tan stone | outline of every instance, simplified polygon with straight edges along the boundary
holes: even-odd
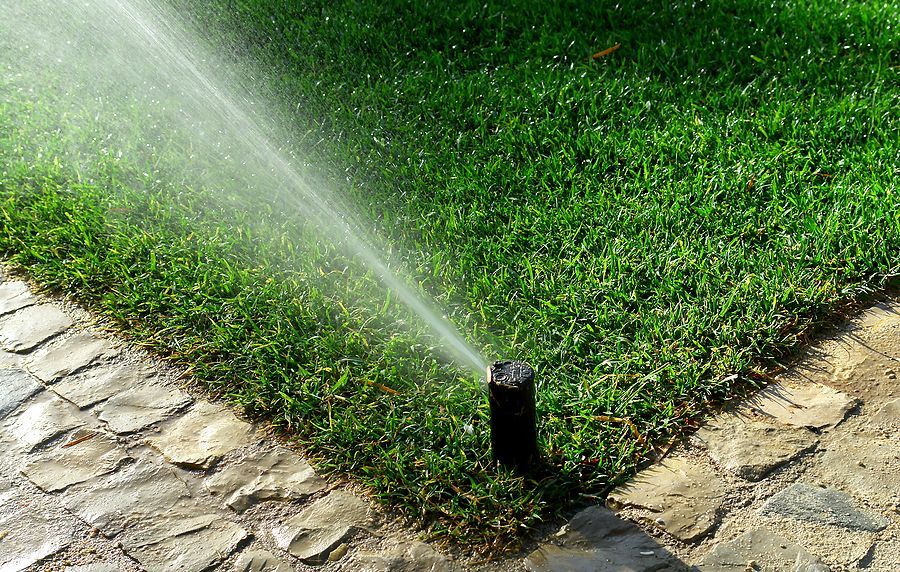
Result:
[[[3,439],[8,443],[12,449],[24,452],[30,452],[73,429],[86,425],[85,420],[77,414],[78,410],[70,404],[49,393],[45,392],[38,395],[28,404],[13,415],[9,417],[2,431]]]
[[[106,423],[112,431],[122,434],[135,432],[169,417],[179,409],[190,403],[190,397],[181,391],[168,389],[162,385],[148,382],[131,388],[115,395],[98,407],[98,418]]]
[[[82,332],[69,337],[58,346],[45,352],[38,352],[27,364],[28,369],[37,377],[46,382],[52,382],[62,377],[86,367],[102,357],[108,357],[116,353],[107,341]]]
[[[120,539],[126,552],[135,559],[149,572],[204,572],[228,557],[247,536],[247,532],[241,527],[214,514],[203,514],[196,516],[188,513],[184,513],[175,518],[159,521],[144,522],[125,532]]]
[[[86,522],[99,529],[108,537],[116,536],[139,522],[169,521],[183,513],[182,507],[190,503],[190,492],[185,482],[176,476],[171,467],[140,460],[135,463],[98,479],[71,486],[61,493],[62,503],[72,512]]]
[[[352,531],[365,527],[369,523],[368,506],[365,501],[347,492],[336,490],[314,503],[273,531],[273,535],[278,547],[307,562],[322,562],[329,552],[348,537]]]
[[[763,478],[777,468],[815,447],[818,439],[813,432],[801,427],[794,427],[761,421],[734,413],[726,413],[717,417],[697,432],[697,436],[705,445],[716,464],[729,471],[747,480],[757,481]]]
[[[72,320],[54,306],[47,304],[41,304],[22,309],[10,315],[0,319],[0,348],[7,351],[20,353],[29,351],[43,342],[63,332],[72,325]]]
[[[525,568],[530,572],[616,572],[623,571],[646,572],[686,570],[670,552],[632,523],[620,518],[604,507],[592,506],[578,513],[555,536],[532,552],[525,561]]]
[[[13,281],[0,284],[0,316],[4,315],[35,304],[37,300],[31,293],[26,283],[21,281]]]
[[[290,500],[302,498],[323,489],[326,484],[305,461],[292,452],[282,448],[270,451],[250,453],[207,478],[204,484],[211,493],[223,496],[226,504],[237,512],[242,512],[259,501],[272,500]]]
[[[254,551],[244,552],[235,560],[235,572],[289,572],[293,569],[266,550],[252,550]]]
[[[865,402],[881,402],[900,397],[900,304],[895,302],[891,304],[879,304],[869,309],[857,320],[848,324],[834,337],[809,349],[806,357],[790,374],[791,378],[829,385]]]
[[[75,532],[73,524],[70,520],[52,516],[37,506],[30,504],[11,503],[11,509],[0,511],[0,530],[5,533],[0,541],[0,572],[14,572],[30,570],[32,566],[69,546],[73,541]]]
[[[746,570],[764,570],[768,572],[828,572],[829,568],[821,564],[820,560],[808,552],[802,547],[772,533],[765,529],[754,529],[733,540],[715,545],[699,564],[700,572],[742,572]],[[751,561],[755,563],[755,567],[750,565]]]
[[[849,411],[856,403],[855,399],[821,384],[811,383],[792,385],[777,383],[760,391],[753,397],[745,402],[745,406],[750,410],[772,420],[788,425],[818,429],[836,425],[844,419]]]
[[[870,425],[891,431],[900,431],[900,399],[895,399],[885,404],[870,418]]]
[[[99,432],[87,430],[79,430],[74,432],[66,443],[62,443],[40,455],[22,469],[22,473],[41,489],[47,492],[59,491],[71,485],[112,472],[130,459],[125,450],[107,436]]]
[[[662,462],[640,472],[628,483],[615,489],[608,497],[609,505],[616,509],[635,507],[649,510],[652,515],[646,520],[682,541],[692,541],[703,537],[717,524],[725,493],[725,483],[712,471],[688,459],[669,457]]]
[[[199,402],[191,409],[155,436],[148,439],[148,444],[162,453],[167,460],[176,464],[191,468],[208,468],[226,454],[252,442],[253,426],[238,419],[231,412],[207,402]]]
[[[825,445],[825,453],[817,459],[810,473],[820,481],[859,498],[866,499],[871,503],[889,505],[896,501],[900,487],[900,433],[890,433],[886,436],[865,432],[853,432],[844,435]]]
[[[451,572],[459,569],[454,564],[431,546],[421,542],[400,541],[391,545],[388,549],[381,552],[361,552],[354,557],[349,568],[361,572]]]
[[[85,372],[65,378],[51,387],[52,391],[83,409],[104,401],[119,393],[145,385],[147,379],[153,374],[150,370],[142,366],[124,365],[102,365]]]

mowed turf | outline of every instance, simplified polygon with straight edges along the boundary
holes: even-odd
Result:
[[[214,392],[289,431],[323,470],[349,475],[377,497],[422,519],[435,537],[508,547],[538,523],[627,478],[658,444],[688,427],[713,404],[754,383],[754,367],[775,362],[843,304],[896,283],[900,267],[898,27],[900,8],[896,2],[556,2],[230,1],[172,0],[173,5],[243,70],[252,65],[253,83],[323,175],[364,212],[408,275],[486,356],[525,359],[537,369],[540,442],[547,467],[524,478],[491,464],[486,403],[476,378],[435,357],[427,331],[353,259],[316,240],[315,233],[260,199],[266,218],[229,206],[218,190],[191,183],[191,164],[171,153],[144,154],[142,137],[161,138],[134,113],[132,140],[110,144],[90,135],[90,121],[61,119],[62,94],[23,94],[9,76],[0,88],[0,250],[41,283],[73,295],[116,321],[129,336],[181,364]],[[618,44],[620,49],[595,59],[591,55]]]

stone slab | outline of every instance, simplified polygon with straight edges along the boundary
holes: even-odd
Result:
[[[242,512],[258,502],[268,500],[291,500],[303,498],[323,489],[327,485],[305,461],[292,452],[282,448],[269,451],[249,453],[206,479],[204,485],[213,495],[221,495],[226,505],[238,512]]]
[[[62,502],[70,511],[108,536],[113,537],[141,522],[166,521],[182,513],[182,508],[190,502],[190,492],[185,482],[178,478],[170,467],[142,460],[96,480],[71,486],[61,493]]]
[[[172,515],[169,519],[144,521],[124,533],[119,539],[126,553],[138,561],[147,572],[202,572],[216,565],[229,556],[248,535],[243,528],[214,514],[192,514],[185,512],[179,515]]]
[[[8,314],[37,303],[37,299],[32,295],[26,283],[22,281],[13,281],[0,284],[0,316]]]
[[[70,487],[61,493],[63,504],[73,513],[122,545],[127,554],[135,559],[148,571],[199,571],[208,569],[227,557],[248,534],[244,529],[215,513],[192,497],[188,486],[173,471],[171,467],[141,460],[109,475]]]
[[[607,499],[612,508],[637,507],[653,512],[649,522],[679,539],[687,542],[696,540],[708,534],[717,523],[725,495],[725,484],[716,473],[688,459],[669,457],[662,462],[640,472],[628,483],[615,489]]]
[[[746,402],[747,407],[757,413],[776,421],[787,425],[817,429],[834,426],[843,421],[847,414],[857,403],[855,399],[822,384],[812,383],[793,385],[786,385],[782,383],[776,383],[760,391]]]
[[[732,413],[717,416],[711,423],[698,430],[696,435],[704,444],[717,465],[747,480],[758,481],[765,477],[779,467],[814,448],[818,442],[817,435],[805,428],[770,423]]]
[[[159,433],[147,440],[149,445],[160,452],[168,461],[189,468],[208,468],[226,454],[252,442],[253,426],[236,418],[231,412],[206,402],[198,402],[195,406]]]
[[[825,453],[817,459],[810,471],[810,476],[825,484],[876,504],[889,505],[896,502],[900,485],[900,433],[891,433],[882,435],[865,432],[854,432],[828,443]]]
[[[191,497],[189,488],[168,466],[139,461],[105,477],[70,487],[62,493],[63,504],[81,519],[98,528],[105,535],[121,543],[126,553],[137,561],[148,571],[199,571],[208,569],[224,559],[247,537],[247,531],[210,510]]]
[[[880,408],[870,419],[870,425],[887,430],[896,431],[900,431],[900,399],[895,399],[884,404]]]
[[[757,570],[769,572],[830,572],[830,569],[817,558],[801,547],[765,529],[754,529],[733,540],[715,545],[699,564],[699,571],[704,572],[744,572],[748,570]]]
[[[402,541],[395,544],[390,548],[381,552],[361,552],[355,556],[350,565],[350,569],[362,572],[451,572],[459,570],[453,563],[428,544],[421,542],[412,542]]]
[[[274,529],[272,533],[278,547],[306,562],[322,562],[331,550],[346,539],[354,530],[364,528],[370,521],[367,502],[345,491],[335,490],[306,508],[281,526]]]
[[[293,568],[284,563],[278,558],[266,550],[254,550],[242,553],[236,560],[234,570],[237,572],[291,572]]]
[[[99,406],[97,410],[98,418],[107,424],[110,429],[119,434],[126,434],[136,432],[153,424],[158,423],[171,416],[179,409],[187,405],[191,400],[188,395],[178,390],[171,390],[159,384],[147,382],[119,393],[110,398]]]
[[[88,333],[80,332],[64,340],[59,346],[47,351],[40,351],[26,363],[28,368],[37,378],[49,383],[86,367],[90,365],[100,358],[113,356],[116,352],[106,340],[97,338]]]
[[[11,448],[22,452],[29,453],[68,432],[85,425],[85,420],[77,415],[78,410],[70,404],[50,393],[45,392],[38,395],[16,412],[8,417],[6,422],[2,428],[2,440],[9,444]]]
[[[43,342],[67,330],[73,323],[69,317],[50,303],[27,307],[1,319],[0,320],[0,348],[12,352],[22,353],[30,351]]]
[[[62,518],[55,518],[38,507],[27,505],[8,511],[0,511],[0,531],[5,533],[0,541],[0,572],[17,572],[26,570],[40,561],[57,553],[67,547],[72,543],[75,530],[73,522]]]
[[[24,366],[24,355],[13,353],[0,349],[0,369],[22,369]]]
[[[130,459],[124,448],[120,447],[114,440],[99,432],[87,430],[79,430],[74,432],[66,443],[62,443],[38,456],[20,471],[37,486],[46,492],[55,492],[77,483],[112,472]]]
[[[845,493],[834,489],[818,487],[804,483],[795,483],[770,498],[760,509],[760,513],[766,516],[775,516],[794,519],[807,522],[830,525],[851,530],[874,532],[882,530],[890,524],[889,520],[879,515],[869,513],[859,509],[851,497]]]
[[[0,369],[0,419],[3,419],[17,408],[26,400],[40,391],[42,387],[35,378],[25,371],[20,369]]]
[[[68,377],[53,385],[51,389],[62,397],[83,409],[104,401],[124,391],[146,385],[148,378],[153,374],[150,370],[142,366],[126,365],[107,365],[97,367],[77,375]]]
[[[635,525],[619,518],[606,508],[595,506],[581,511],[557,534],[552,543],[543,544],[525,559],[525,568],[530,572],[617,572],[622,571],[643,572],[679,571],[688,569],[654,539],[650,537]]]
[[[867,404],[874,401],[885,401],[900,397],[900,316],[900,302],[878,304],[865,311],[861,317],[847,325],[844,330],[833,338],[808,350],[808,355],[799,366],[790,372],[790,378],[822,383],[861,399]]]

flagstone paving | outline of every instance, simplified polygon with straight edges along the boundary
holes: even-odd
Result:
[[[900,367],[900,302],[878,303],[826,340],[810,348],[794,368],[779,377],[778,381],[713,419],[659,465],[646,469],[609,495],[610,504],[620,510],[620,515],[644,524],[647,530],[660,529],[659,541],[687,563],[704,572],[765,570],[799,572],[822,572],[854,569],[890,572],[900,570],[900,444],[897,371]],[[690,527],[672,530],[665,516],[673,513]],[[709,499],[722,497],[722,502],[712,508]],[[710,525],[711,509],[716,508],[717,520]]]
[[[272,450],[252,452],[233,462],[205,480],[204,487],[214,495],[222,495],[224,504],[237,512],[242,512],[259,502],[269,500],[295,500],[304,498],[320,491],[326,487],[327,483],[315,474],[314,470],[302,459],[281,447]]]
[[[79,332],[69,337],[56,347],[43,351],[38,351],[27,363],[27,369],[42,381],[51,382],[90,365],[100,358],[114,356],[116,352],[107,341],[96,337],[86,332]]]
[[[49,570],[79,572],[134,571],[187,572],[213,569],[284,572],[288,570],[445,570],[450,561],[433,547],[415,541],[412,531],[389,528],[366,499],[321,479],[306,461],[224,407],[193,396],[144,356],[84,327],[62,306],[32,295],[23,281],[0,282],[0,444],[4,453],[0,458],[0,572]]]
[[[25,283],[8,278],[0,267],[0,471],[0,572],[37,571],[107,572],[233,570],[243,571],[332,570],[395,572],[486,570],[658,572],[663,570],[824,572],[854,569],[893,572],[900,570],[900,389],[900,303],[875,305],[829,340],[810,348],[807,358],[755,396],[714,417],[693,438],[610,494],[609,505],[584,508],[559,530],[522,555],[487,563],[451,559],[354,493],[322,479],[306,461],[233,413],[178,385],[177,378],[146,355],[86,328],[84,314],[32,294]]]

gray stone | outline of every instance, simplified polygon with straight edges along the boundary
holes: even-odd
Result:
[[[17,408],[26,400],[42,389],[42,387],[32,375],[20,369],[0,369],[0,419],[4,418],[10,413]]]
[[[91,564],[74,566],[69,566],[64,569],[64,572],[119,572],[120,569],[118,565],[107,563],[95,563]]]
[[[745,479],[752,481],[759,481],[777,468],[815,447],[819,439],[812,432],[804,428],[769,423],[734,414],[725,414],[719,416],[697,432],[697,437],[703,441],[716,464]]]
[[[66,519],[54,518],[36,506],[25,505],[9,511],[0,511],[0,530],[3,534],[0,540],[0,572],[16,572],[25,570],[42,560],[62,550],[71,544],[75,530],[72,522]]]
[[[31,293],[26,283],[21,281],[14,281],[0,284],[0,316],[4,315],[35,304],[37,300]]]
[[[369,523],[368,506],[365,501],[347,492],[337,490],[318,500],[281,526],[272,531],[278,547],[305,561],[321,562],[331,550],[346,539],[353,531],[364,527]]]
[[[22,353],[29,351],[43,342],[63,332],[72,325],[72,320],[66,315],[54,306],[47,304],[42,304],[25,308],[9,316],[3,318],[0,322],[0,347],[7,351]]]
[[[36,354],[28,363],[29,370],[37,377],[46,382],[51,382],[88,366],[101,357],[107,357],[116,354],[107,341],[82,332],[74,335],[63,341],[59,346],[48,351]]]
[[[86,424],[77,414],[77,409],[70,404],[49,393],[44,392],[36,397],[28,404],[9,417],[2,431],[2,440],[10,444],[13,449],[25,452],[30,452],[71,430]]]
[[[214,514],[209,514],[196,516],[188,512],[183,513],[163,521],[158,519],[140,523],[127,531],[120,539],[126,552],[135,559],[149,572],[201,572],[209,569],[228,557],[247,536],[247,532],[239,526]]]
[[[41,489],[47,492],[54,492],[95,477],[109,473],[117,469],[130,458],[122,447],[102,433],[85,430],[77,430],[71,436],[69,441],[37,456],[35,460],[22,469],[22,473]]]
[[[693,541],[706,535],[718,523],[718,514],[724,501],[725,485],[721,478],[712,471],[690,460],[670,456],[660,464],[639,472],[630,482],[615,489],[607,499],[612,508],[639,507],[652,512],[648,522],[683,541]]]
[[[253,550],[241,554],[235,561],[235,572],[289,572],[293,569],[266,550]]]
[[[847,491],[859,498],[864,498],[873,503],[887,505],[896,501],[897,491],[900,491],[900,433],[894,433],[887,436],[882,436],[861,432],[847,434],[828,444],[825,452],[817,461],[810,473],[820,481],[840,490]]]
[[[111,430],[120,434],[132,433],[165,419],[190,402],[190,397],[181,391],[168,389],[161,385],[152,383],[145,383],[114,395],[98,407],[98,418],[106,423]]]
[[[104,401],[121,392],[141,386],[146,385],[146,380],[153,374],[150,370],[141,366],[114,366],[108,365],[95,368],[81,374],[68,377],[50,388],[58,394],[83,409]]]
[[[451,572],[458,569],[445,557],[429,545],[421,542],[413,542],[399,541],[383,552],[361,552],[354,557],[349,568],[359,572]]]
[[[752,411],[787,425],[819,429],[836,425],[844,419],[851,408],[857,404],[856,400],[842,393],[820,384],[812,383],[789,385],[779,383],[770,386],[760,391],[745,403]]]
[[[309,465],[292,452],[281,448],[266,452],[253,452],[234,462],[206,479],[205,486],[211,493],[224,496],[225,503],[235,511],[242,512],[259,501],[272,500],[290,500],[302,498],[323,489],[327,483],[318,477]]]
[[[795,483],[770,498],[760,509],[760,513],[767,516],[776,516],[795,519],[807,522],[826,524],[852,530],[874,532],[882,530],[890,524],[889,520],[879,515],[868,513],[858,509],[850,496],[838,490],[818,487],[803,483]]]
[[[818,559],[799,546],[764,529],[756,529],[746,533],[731,541],[718,544],[703,558],[699,566],[700,572],[745,572],[749,570],[763,570],[767,572],[829,572],[829,568]],[[757,567],[748,567],[749,562],[755,562]]]
[[[162,453],[167,460],[176,464],[191,468],[207,468],[231,451],[250,443],[252,439],[253,426],[238,419],[230,412],[207,402],[199,402],[191,409],[155,436],[148,439],[148,444]]]
[[[530,572],[617,572],[621,571],[648,572],[686,570],[684,566],[662,546],[633,524],[620,518],[604,507],[594,506],[579,512],[555,537],[554,544],[544,544],[530,554],[525,561],[526,570]]]

